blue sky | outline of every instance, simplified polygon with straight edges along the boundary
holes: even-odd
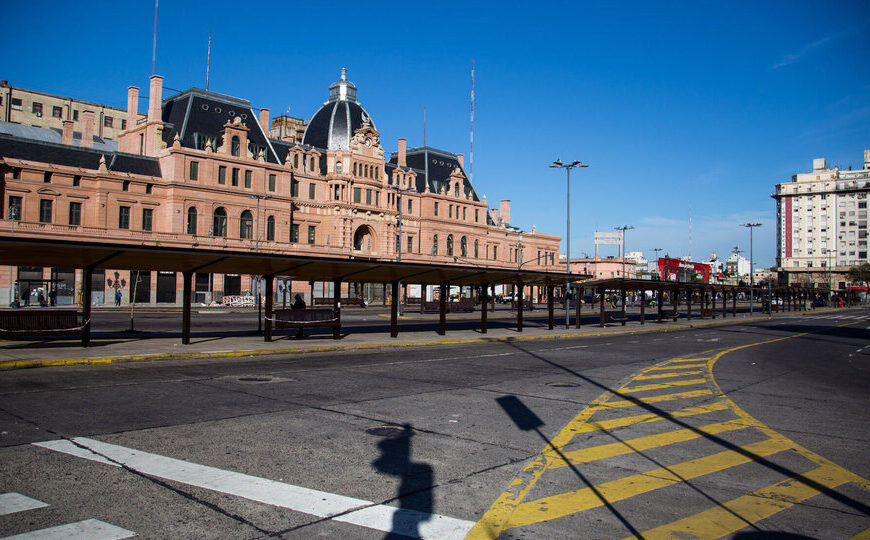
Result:
[[[427,144],[469,156],[470,61],[476,64],[474,185],[493,207],[499,199],[512,199],[512,223],[565,237],[565,173],[546,167],[556,158],[587,161],[591,166],[572,175],[571,256],[593,252],[592,231],[633,224],[627,238],[628,251],[662,248],[673,257],[690,250],[696,261],[714,252],[726,257],[736,243],[748,252],[748,231],[737,224],[756,220],[755,255],[760,267],[775,264],[774,184],[811,168],[811,159],[821,156],[842,167],[859,167],[870,144],[870,12],[869,2],[549,2],[329,3],[307,2],[173,2],[162,0],[158,20],[157,67],[168,88],[204,87],[208,31],[214,32],[210,89],[248,99],[256,106],[309,118],[326,98],[328,86],[345,66],[363,104],[374,117],[386,151],[394,151],[397,137],[408,137],[410,147],[422,145],[422,108],[427,107]],[[3,55],[0,76],[14,85],[124,107],[127,85],[139,85],[145,95],[151,63],[154,5],[150,2],[16,2],[4,1],[5,24],[21,31],[0,33]]]

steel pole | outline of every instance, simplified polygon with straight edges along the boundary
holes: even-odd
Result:
[[[570,274],[570,168],[566,168],[567,178],[567,186],[566,207],[567,223],[566,246],[566,274]],[[570,327],[569,282],[565,282],[565,321],[566,329]]]

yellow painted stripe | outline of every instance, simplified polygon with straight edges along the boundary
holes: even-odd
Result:
[[[604,501],[611,503],[623,500],[695,478],[721,471],[791,448],[792,443],[784,438],[765,440],[740,447],[741,451],[729,450],[658,469],[599,484],[593,488],[585,488],[518,504],[504,528],[521,527],[566,516],[604,505]]]
[[[749,424],[743,419],[734,419],[723,422],[710,424],[694,428],[687,428],[625,440],[593,447],[564,452],[565,460],[554,452],[548,452],[549,462],[548,469],[555,469],[573,464],[588,463],[594,461],[651,449],[696,439],[705,436],[743,429],[758,426],[753,424]]]
[[[720,538],[740,530],[751,524],[766,518],[821,493],[818,489],[803,482],[798,478],[790,478],[765,487],[743,496],[731,500],[709,509],[680,520],[645,531],[640,535],[647,539],[697,538]],[[802,474],[801,477],[823,486],[828,490],[835,488],[850,481],[852,476],[838,467],[822,466]]]
[[[870,540],[870,528],[868,528],[861,532],[850,538],[850,540]]]
[[[704,371],[683,371],[679,372],[671,372],[658,374],[648,375],[639,375],[633,378],[633,380],[640,380],[659,379],[676,377],[688,375],[695,375],[702,374]]]
[[[633,400],[615,401],[610,401],[602,404],[601,408],[621,408],[626,407],[639,406],[639,402],[649,404],[680,399],[690,398],[711,395],[712,391],[708,389],[703,390],[698,390],[675,393],[656,396],[651,396],[637,399],[637,402]]]
[[[647,423],[665,420],[668,418],[657,414],[651,413],[594,422],[589,422],[576,429],[574,433],[582,433],[602,430],[606,430],[629,426],[639,423]],[[692,407],[670,413],[670,416],[675,418],[707,413],[724,410],[728,408],[727,404],[720,401],[707,405]]]
[[[688,358],[672,359],[667,362],[671,363],[676,363],[697,362],[704,361],[708,360],[708,357],[700,357],[696,358]]]
[[[704,367],[708,366],[707,365],[706,361],[702,363],[691,364],[671,365],[666,365],[656,366],[649,368],[643,371],[667,370],[682,369]]]
[[[639,386],[631,388],[625,387],[620,388],[617,392],[624,393],[628,393],[641,392],[662,389],[680,386],[696,385],[701,384],[706,384],[707,380],[703,378],[699,379],[694,379],[653,384]]]

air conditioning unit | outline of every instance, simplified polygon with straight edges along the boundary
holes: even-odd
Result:
[[[42,112],[37,112],[34,114],[38,117],[42,117]]]

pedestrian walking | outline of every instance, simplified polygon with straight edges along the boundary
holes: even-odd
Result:
[[[30,303],[30,299],[31,291],[29,287],[26,287],[23,292],[22,294],[24,302],[24,307],[29,307]]]
[[[56,302],[57,292],[54,288],[48,294],[50,307],[51,306],[52,307],[56,306]]]
[[[116,288],[115,299],[115,305],[117,306],[121,306],[121,302],[122,294],[120,290]]]

